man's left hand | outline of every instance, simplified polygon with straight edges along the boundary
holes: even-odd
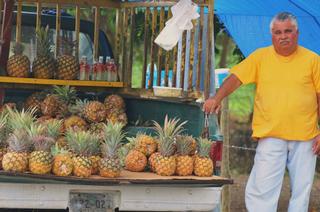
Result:
[[[312,149],[314,154],[318,155],[320,152],[320,135],[319,135],[315,137],[313,142],[313,146]]]

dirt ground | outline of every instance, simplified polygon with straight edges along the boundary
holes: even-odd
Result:
[[[244,193],[245,187],[248,177],[249,176],[243,175],[240,175],[236,176],[232,176],[234,183],[231,187],[231,202],[230,211],[233,212],[246,212],[244,200]],[[319,175],[315,177],[315,178],[311,194],[310,202],[309,207],[309,212],[320,212],[320,175]],[[287,208],[290,196],[290,184],[288,176],[285,176],[281,193],[278,206],[278,212],[287,212]]]

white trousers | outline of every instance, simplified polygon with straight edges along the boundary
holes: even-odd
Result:
[[[316,155],[313,154],[312,149],[313,140],[301,142],[302,141],[290,141],[274,138],[265,138],[259,140],[254,161],[254,165],[247,183],[245,194],[245,199],[246,207],[249,212],[276,212],[284,175],[287,166],[290,178],[291,190],[291,196],[288,209],[288,212],[307,212],[308,208],[310,192],[312,187],[315,170],[316,160]]]

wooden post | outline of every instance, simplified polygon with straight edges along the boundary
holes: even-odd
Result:
[[[230,141],[229,122],[229,121],[228,98],[225,98],[222,103],[221,115],[221,119],[220,124],[221,122],[221,128],[223,136],[223,146],[229,146]],[[229,148],[225,147],[223,147],[222,159],[221,172],[221,176],[223,177],[230,178],[229,159]],[[224,212],[229,212],[230,210],[230,186],[228,185],[223,186],[222,194],[221,211]]]

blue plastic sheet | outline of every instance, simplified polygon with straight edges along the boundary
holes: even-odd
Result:
[[[271,20],[274,15],[282,11],[290,12],[297,16],[299,29],[299,44],[320,54],[320,0],[277,0],[279,1],[271,0],[216,0],[214,3],[215,13],[224,25],[231,36],[237,44],[244,55],[247,56],[255,50],[255,49],[266,46],[271,45],[271,38],[269,26]]]

